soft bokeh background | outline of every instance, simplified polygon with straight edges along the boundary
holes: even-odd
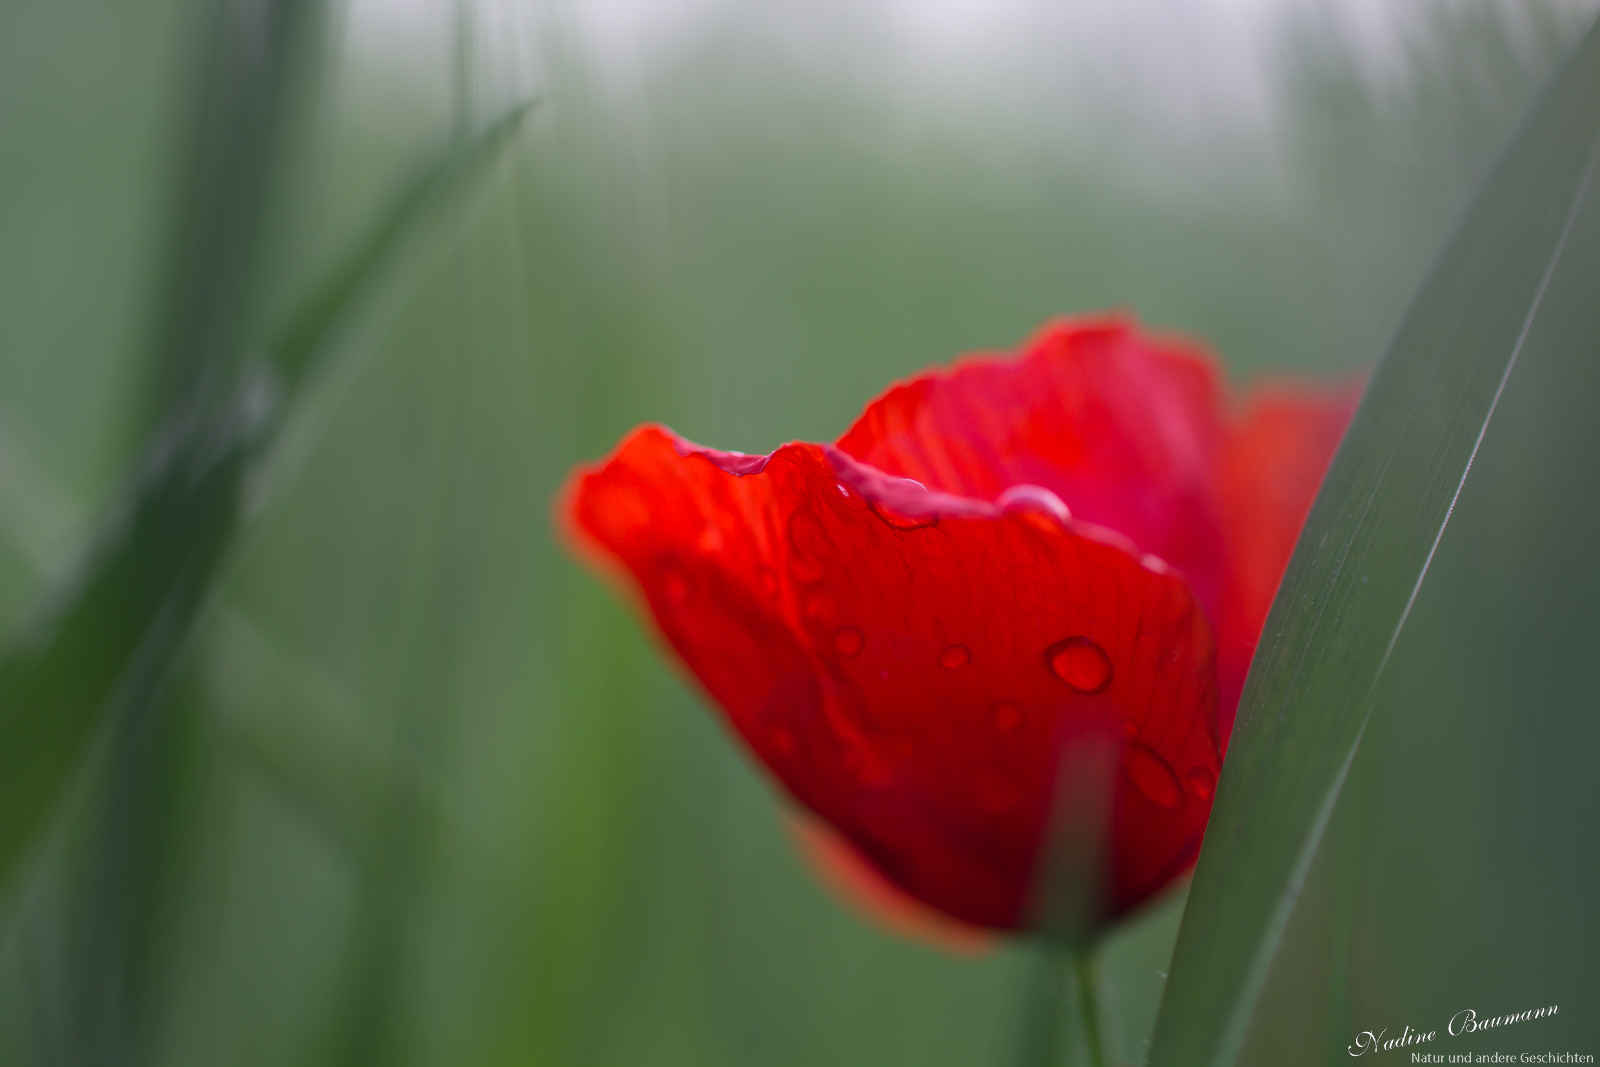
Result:
[[[1011,347],[1052,314],[1116,307],[1207,341],[1239,380],[1267,371],[1346,376],[1371,362],[1516,117],[1595,11],[1592,2],[1104,2],[846,0],[357,0],[329,11],[325,48],[299,75],[296,130],[274,167],[271,224],[246,319],[269,323],[356,237],[415,164],[520,99],[539,97],[511,152],[448,240],[413,249],[386,297],[340,335],[341,359],[292,435],[297,457],[250,525],[154,730],[155,773],[137,805],[104,784],[104,744],[89,758],[20,877],[0,889],[0,1064],[976,1064],[1010,1056],[1030,954],[1017,946],[960,958],[873,929],[817,885],[790,851],[773,793],[621,606],[565,556],[550,531],[549,504],[566,471],[649,419],[717,447],[763,452],[788,439],[832,439],[889,380],[972,349]],[[13,628],[68,564],[148,428],[155,337],[207,48],[205,5],[191,0],[0,2],[0,610]],[[1182,903],[1174,898],[1113,939],[1103,967],[1114,1057],[1139,1063]],[[138,812],[119,848],[106,844],[107,810]]]

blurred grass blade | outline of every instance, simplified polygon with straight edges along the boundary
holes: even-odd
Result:
[[[1233,1063],[1280,938],[1365,729],[1376,684],[1411,607],[1496,403],[1517,359],[1591,182],[1600,145],[1600,30],[1592,29],[1505,153],[1409,309],[1375,375],[1316,501],[1263,633],[1244,697],[1184,920],[1152,1048],[1152,1067]],[[1600,337],[1592,333],[1565,339],[1587,353],[1600,349]]]
[[[8,879],[16,859],[76,761],[104,708],[145,703],[162,687],[182,645],[236,514],[239,478],[250,438],[260,427],[260,419],[232,405],[213,405],[203,396],[160,428],[100,529],[84,565],[26,623],[0,660],[0,885]]]
[[[107,712],[145,707],[159,695],[181,654],[238,522],[242,477],[281,423],[282,410],[322,340],[369,278],[381,270],[405,234],[498,156],[528,108],[523,104],[447,154],[417,179],[285,331],[272,361],[282,381],[262,367],[247,368],[235,384],[208,382],[169,416],[152,438],[98,531],[92,548],[71,578],[50,592],[0,656],[0,887],[9,882],[18,859]]]
[[[358,243],[331,276],[312,294],[271,345],[273,362],[291,388],[297,384],[323,339],[367,281],[374,276],[404,235],[412,231],[423,215],[440,205],[468,178],[478,174],[495,161],[536,101],[527,101],[513,107],[419,175],[405,187],[364,240]]]

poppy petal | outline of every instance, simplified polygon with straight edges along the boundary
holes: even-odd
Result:
[[[994,948],[994,936],[989,930],[958,921],[912,897],[884,877],[852,844],[820,819],[799,811],[790,811],[784,820],[797,850],[817,879],[848,905],[883,928],[910,939],[931,945],[956,955],[977,956]]]
[[[1194,342],[1144,334],[1130,319],[1114,318],[1054,321],[1027,343],[1018,359],[1005,355],[970,358],[895,386],[872,403],[838,443],[840,449],[891,474],[917,479],[934,489],[991,500],[1020,482],[1048,488],[1064,501],[1075,517],[1115,530],[1139,550],[1160,557],[1184,577],[1216,626],[1221,736],[1226,747],[1242,686],[1268,610],[1320,481],[1359,398],[1358,385],[1325,390],[1298,383],[1269,383],[1250,390],[1237,417],[1228,415],[1214,360]]]
[[[1154,554],[1181,571],[1207,607],[1222,597],[1226,578],[1212,472],[1223,438],[1222,393],[1214,361],[1193,343],[1144,334],[1127,318],[1053,321],[1024,345],[1020,357],[997,355],[965,358],[947,370],[934,371],[897,385],[870,404],[837,444],[841,450],[889,474],[915,479],[934,489],[990,501],[1019,483],[1042,486],[1064,501],[1074,517],[1120,532],[1143,552]]]
[[[1163,886],[1196,857],[1219,765],[1214,648],[1209,625],[1183,580],[1105,530],[1070,518],[1049,490],[1035,487],[987,499],[933,490],[873,468],[828,445],[789,444],[762,458],[701,449],[656,426],[631,433],[605,463],[577,473],[564,506],[573,535],[592,553],[621,566],[668,642],[737,732],[795,799],[831,824],[884,875],[913,896],[968,923],[1010,929],[1032,922],[1031,884],[1064,738],[1098,731],[1118,738],[1120,754],[1104,883],[1104,918],[1127,910]]]
[[[1316,389],[1294,383],[1260,383],[1247,394],[1239,418],[1229,429],[1217,463],[1217,487],[1228,558],[1229,592],[1212,615],[1218,638],[1218,665],[1222,736],[1229,737],[1240,692],[1264,623],[1310,507],[1360,397],[1359,382],[1334,389]]]

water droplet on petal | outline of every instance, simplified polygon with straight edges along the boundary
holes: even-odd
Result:
[[[940,520],[938,515],[914,517],[901,514],[888,507],[872,501],[868,509],[879,519],[892,528],[904,531],[918,530],[936,526]]]
[[[1015,730],[1021,725],[1025,715],[1024,710],[1021,705],[1011,701],[1003,701],[994,705],[991,714],[994,725],[997,730],[1004,733],[1009,733]]]
[[[1009,487],[996,498],[997,505],[1006,513],[1031,512],[1047,515],[1063,528],[1071,523],[1071,514],[1064,502],[1053,492],[1040,486],[1029,484],[1020,484]]]
[[[864,636],[860,630],[852,626],[842,626],[833,634],[833,643],[836,650],[843,656],[852,657],[858,654],[864,646]]]
[[[848,498],[850,495],[849,490],[841,483],[836,483],[836,487],[842,497]]]
[[[1112,674],[1112,665],[1105,652],[1088,637],[1077,636],[1068,638],[1053,645],[1047,651],[1048,664],[1053,673],[1061,680],[1077,691],[1085,693],[1098,692],[1108,684]]]
[[[1191,791],[1202,800],[1210,799],[1214,795],[1216,782],[1213,774],[1207,767],[1197,767],[1188,774],[1187,779]]]
[[[940,652],[938,660],[941,667],[952,670],[961,668],[968,664],[971,658],[969,649],[965,645],[957,643],[947,646]]]
[[[660,574],[660,595],[668,607],[676,609],[685,606],[693,596],[693,587],[688,576],[676,568],[667,567]]]
[[[1124,747],[1122,766],[1138,792],[1155,805],[1167,809],[1175,808],[1181,803],[1182,793],[1176,776],[1169,764],[1158,754],[1148,747],[1137,742],[1131,742]]]

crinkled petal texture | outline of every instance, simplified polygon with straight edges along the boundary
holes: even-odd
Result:
[[[635,430],[603,464],[580,471],[566,492],[565,517],[576,543],[641,597],[665,638],[747,744],[797,801],[826,820],[890,881],[924,902],[966,922],[1004,929],[1035,925],[1041,844],[1049,837],[1066,752],[1113,751],[1094,922],[1132,909],[1191,866],[1198,852],[1242,675],[1293,541],[1353,402],[1284,391],[1263,395],[1237,424],[1227,420],[1212,363],[1179,344],[1152,342],[1121,321],[1057,324],[1043,331],[1021,359],[975,359],[896,387],[873,404],[837,445],[789,444],[763,458],[701,449],[656,426]]]
[[[1242,417],[1231,417],[1214,361],[1192,342],[1149,336],[1124,319],[1055,322],[1038,333],[1020,359],[978,357],[898,385],[872,404],[837,444],[842,451],[886,473],[916,480],[934,490],[991,500],[1018,483],[1042,486],[1065,502],[1073,516],[1123,534],[1137,550],[1163,559],[1182,574],[1216,626],[1224,745],[1262,624],[1317,488],[1360,395],[1355,386],[1326,390],[1288,384],[1259,388],[1246,397]]]

